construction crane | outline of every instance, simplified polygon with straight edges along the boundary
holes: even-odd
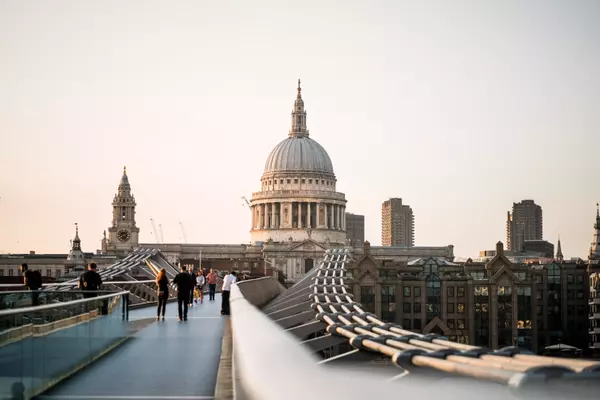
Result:
[[[157,231],[155,223],[153,219],[151,217],[150,220],[152,227],[153,232],[152,232],[155,238],[157,243],[160,243],[160,239],[158,235],[158,231]]]
[[[181,229],[183,238],[185,243],[187,243],[187,236],[185,232],[184,227],[181,221],[179,222]]]
[[[250,202],[248,201],[246,197],[242,196],[241,198],[242,198],[248,207],[248,208],[252,209],[250,208],[252,207]]]
[[[160,242],[158,243],[164,243],[164,239],[162,226],[163,225],[159,224],[159,230],[160,238]]]

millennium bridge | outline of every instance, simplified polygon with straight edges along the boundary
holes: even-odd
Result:
[[[100,272],[105,282],[97,297],[85,299],[77,288],[77,279],[46,286],[39,294],[39,306],[31,306],[31,293],[16,287],[0,293],[0,394],[0,398],[31,399],[212,399],[273,400],[317,399],[474,398],[499,399],[526,398],[576,399],[596,396],[600,387],[600,362],[539,356],[515,346],[494,350],[452,342],[436,334],[421,335],[403,329],[400,325],[383,321],[354,301],[344,282],[345,266],[352,260],[345,249],[328,249],[323,262],[288,290],[272,277],[243,280],[231,287],[231,317],[220,316],[220,298],[190,307],[187,322],[177,322],[176,303],[168,303],[166,321],[156,321],[156,288],[153,277],[163,267],[171,280],[178,271],[157,250],[140,249]]]

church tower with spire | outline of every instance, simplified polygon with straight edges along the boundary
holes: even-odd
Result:
[[[561,264],[564,260],[564,258],[561,247],[560,234],[558,238],[558,239],[556,255],[555,259],[559,262],[561,262]]]
[[[124,167],[123,172],[119,186],[112,203],[113,209],[113,214],[112,225],[108,230],[108,239],[103,240],[103,249],[106,253],[123,255],[128,253],[138,246],[139,240],[139,229],[136,225],[135,216],[135,209],[136,205],[134,196],[131,192],[131,188],[127,174],[126,167]]]
[[[600,203],[596,203],[597,211],[596,220],[594,226],[594,230],[593,239],[591,244],[589,256],[590,265],[594,260],[596,264],[600,264]]]
[[[81,241],[79,237],[78,230],[78,225],[79,224],[75,223],[76,231],[75,236],[71,243],[71,249],[67,257],[67,261],[66,265],[68,270],[84,271],[86,262],[84,254],[81,247]]]

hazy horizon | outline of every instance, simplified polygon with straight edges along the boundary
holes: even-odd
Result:
[[[136,200],[140,242],[152,243],[150,217],[163,226],[165,242],[183,242],[179,221],[184,224],[189,243],[249,243],[250,213],[241,197],[260,190],[260,179],[269,151],[287,137],[297,78],[301,79],[310,135],[329,152],[338,181],[338,191],[347,194],[347,212],[365,215],[365,239],[378,246],[381,242],[381,202],[399,196],[415,213],[415,246],[455,246],[455,256],[472,257],[506,239],[506,214],[515,202],[530,198],[543,207],[544,239],[556,244],[559,234],[565,258],[588,256],[598,199],[597,155],[600,120],[600,23],[600,1],[442,1],[304,2],[291,5],[275,1],[210,3],[193,1],[0,1],[0,140],[4,151],[0,163],[0,252],[67,253],[77,221],[84,252],[95,252],[111,222],[111,204],[125,164]]]

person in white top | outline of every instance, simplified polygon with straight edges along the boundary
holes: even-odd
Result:
[[[222,293],[222,304],[221,315],[230,315],[230,307],[229,301],[230,295],[231,285],[235,283],[237,279],[237,275],[235,271],[234,271],[227,275],[223,278]]]

